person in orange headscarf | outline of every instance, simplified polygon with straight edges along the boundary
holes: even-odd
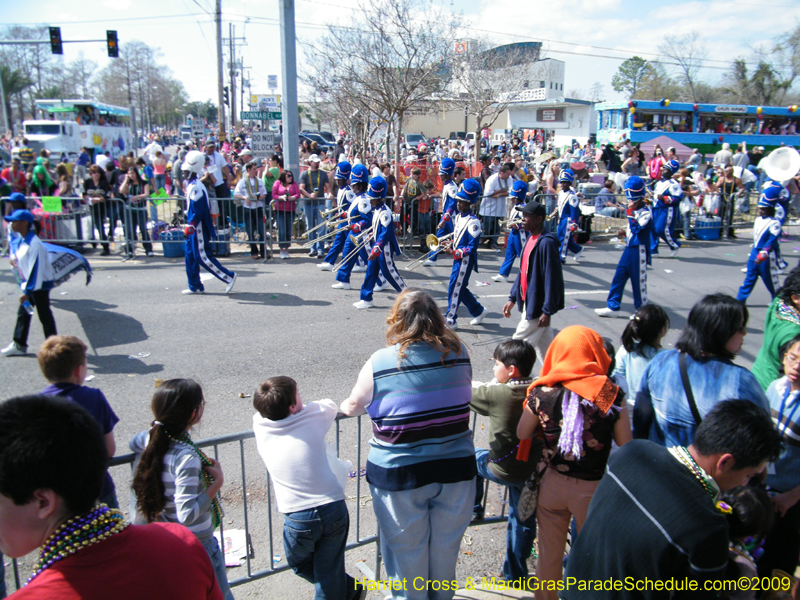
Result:
[[[537,434],[544,439],[544,459],[549,461],[539,487],[537,517],[539,551],[536,574],[544,589],[536,590],[536,600],[558,599],[557,588],[562,579],[562,561],[571,519],[575,517],[578,533],[585,521],[590,501],[604,472],[613,440],[620,446],[631,440],[632,436],[623,393],[608,376],[611,360],[598,333],[584,326],[569,326],[556,336],[548,349],[540,376],[529,388],[525,408],[517,429],[517,434],[521,441],[518,457],[524,461],[530,438]]]

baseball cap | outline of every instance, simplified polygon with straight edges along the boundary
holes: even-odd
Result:
[[[320,163],[321,161],[319,155],[315,154],[313,154],[309,157],[309,161],[307,162],[313,162]]]
[[[22,209],[17,209],[10,215],[4,217],[5,221],[9,222],[20,221],[25,221],[31,224],[35,223],[34,222],[34,216],[30,211]]]
[[[532,200],[525,205],[521,210],[522,213],[537,216],[546,216],[546,211],[545,207],[538,202],[534,200]]]

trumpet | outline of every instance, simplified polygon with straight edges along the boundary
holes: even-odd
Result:
[[[426,243],[430,250],[435,254],[448,249],[452,244],[452,239],[455,233],[450,233],[440,238],[433,234],[429,234],[426,238]],[[428,258],[429,253],[424,253],[423,255],[409,262],[406,268],[411,271],[417,268],[422,262]]]

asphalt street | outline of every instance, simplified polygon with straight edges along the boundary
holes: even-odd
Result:
[[[235,289],[227,296],[220,280],[205,281],[205,295],[184,296],[179,292],[187,286],[183,260],[156,256],[122,263],[119,256],[100,257],[97,250],[88,254],[95,276],[88,287],[80,274],[52,292],[51,298],[59,333],[78,336],[88,343],[89,386],[101,388],[121,420],[115,430],[119,455],[127,452],[127,442],[153,420],[149,404],[156,380],[190,376],[202,384],[207,402],[203,420],[193,435],[196,440],[251,429],[253,391],[260,382],[274,374],[295,377],[305,402],[330,397],[338,403],[347,397],[370,353],[385,345],[385,317],[396,295],[395,291],[375,293],[375,308],[359,311],[353,307],[364,274],[353,274],[353,291],[332,290],[333,274],[316,269],[317,261],[294,249],[290,261],[252,261],[245,246],[237,246],[224,264],[240,274]],[[685,244],[676,259],[655,257],[648,275],[648,301],[664,306],[672,324],[664,342],[667,349],[674,344],[692,305],[706,293],[721,292],[736,295],[750,248],[750,232],[742,230],[738,241],[692,242]],[[588,244],[579,265],[570,258],[565,268],[566,308],[552,319],[555,329],[582,323],[619,344],[620,335],[633,309],[629,286],[624,297],[620,319],[597,318],[593,309],[603,306],[621,250],[613,240]],[[469,287],[491,313],[480,326],[470,326],[466,308],[460,310],[458,334],[471,351],[474,379],[485,381],[492,377],[492,352],[497,343],[513,333],[519,316],[506,319],[500,313],[511,285],[492,282],[502,260],[502,253],[482,249],[479,254],[480,273],[473,273]],[[255,570],[283,562],[280,516],[272,510],[273,547],[268,546],[265,471],[250,439],[243,447]],[[499,575],[504,551],[505,524],[470,528],[459,559],[458,577]],[[27,356],[0,359],[0,398],[39,392],[45,385],[34,354],[43,340],[41,326],[34,317]],[[225,473],[226,527],[243,528],[241,460],[237,444],[218,451]],[[747,303],[751,312],[744,347],[736,363],[749,368],[758,352],[769,294],[760,282]],[[237,597],[284,593],[301,598],[313,597],[313,588],[289,572],[233,589]],[[428,289],[444,308],[451,262],[443,258],[438,267],[404,271],[405,260],[397,260],[407,285]],[[2,346],[11,341],[19,294],[5,258],[0,273],[0,311]],[[371,425],[364,419],[361,429],[362,450],[359,462],[356,455],[357,423],[351,419],[340,424],[340,454],[364,468]],[[366,483],[362,477],[360,537],[374,533],[374,521]],[[113,469],[122,508],[127,508],[128,466]],[[373,547],[364,547],[348,553],[348,570],[358,576],[354,561],[364,559],[374,568]],[[356,480],[352,477],[347,487],[351,517],[351,542],[356,536]],[[791,240],[781,245],[791,267],[800,253],[800,241]],[[495,487],[489,493],[487,516],[501,512],[502,500]],[[475,429],[476,446],[485,446],[489,423],[479,417]],[[245,574],[244,567],[229,569],[230,580]]]

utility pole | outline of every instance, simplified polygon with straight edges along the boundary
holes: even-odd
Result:
[[[6,109],[6,98],[4,89],[2,81],[2,75],[0,72],[0,103],[2,103],[4,130],[3,128],[4,133],[10,130],[9,125],[10,119]],[[8,65],[8,72],[11,73],[11,69]]]
[[[216,0],[215,18],[216,32],[217,58],[218,86],[218,132],[220,140],[225,139],[225,110],[223,100],[223,89],[224,85],[223,70],[222,37],[221,8],[221,0]]]
[[[299,173],[299,146],[297,83],[295,12],[294,0],[280,0],[280,28],[282,52],[283,95],[282,102],[282,116],[283,126],[282,137],[285,168],[290,169],[295,173]]]
[[[231,128],[235,128],[236,114],[236,98],[235,75],[236,71],[235,54],[235,27],[231,22],[229,25],[229,64],[230,86],[230,93],[229,97],[230,101],[231,119]]]

